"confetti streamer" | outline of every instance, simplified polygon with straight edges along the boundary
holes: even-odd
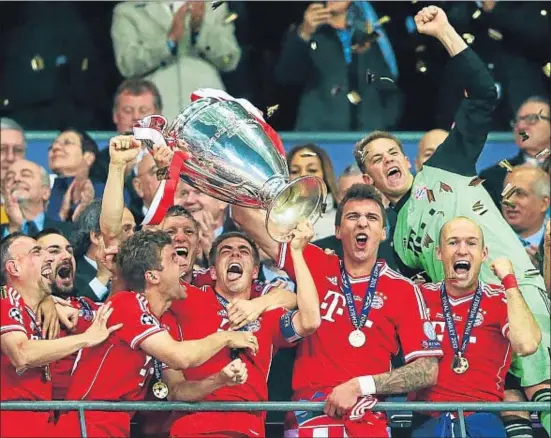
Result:
[[[238,14],[234,12],[233,12],[225,18],[224,22],[225,24],[229,24],[233,22],[238,18]]]
[[[502,160],[498,163],[500,167],[501,167],[507,170],[507,172],[512,172],[513,168],[509,161],[505,159],[503,160]]]
[[[440,182],[440,192],[448,192],[453,193],[453,189],[447,184],[443,182]]]
[[[501,194],[502,198],[507,199],[509,199],[515,192],[517,188],[510,183],[507,183],[506,187],[504,189]]]
[[[525,277],[532,277],[540,275],[540,273],[538,269],[534,268],[535,269],[530,269],[525,271]]]
[[[480,200],[479,200],[472,206],[472,210],[475,212],[479,211],[484,209],[484,205],[482,204]]]
[[[503,205],[509,208],[515,209],[516,204],[510,201],[506,200],[502,200],[501,203]]]
[[[479,18],[482,13],[480,9],[478,9],[473,13],[472,18],[476,20],[477,19]]]
[[[469,186],[475,187],[479,185],[485,181],[485,179],[481,178],[478,176],[476,176],[469,184]]]
[[[351,104],[357,105],[362,100],[361,97],[357,91],[352,91],[348,93],[347,92],[347,97]]]
[[[488,36],[496,41],[501,41],[503,38],[503,34],[500,32],[494,29],[490,28],[489,30],[488,28]]]
[[[277,104],[272,106],[271,106],[267,108],[267,118],[268,118],[272,117],[275,112],[279,109],[279,104]]]
[[[430,189],[427,189],[427,196],[429,203],[434,202],[435,200],[434,192]]]

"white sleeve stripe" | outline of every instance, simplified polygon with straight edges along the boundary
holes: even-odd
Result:
[[[420,357],[438,357],[443,356],[443,351],[441,350],[427,350],[425,351],[416,351],[412,352],[405,356],[405,362],[407,363],[411,361],[413,359]]]
[[[278,267],[279,269],[283,269],[284,265],[285,265],[287,249],[287,243],[283,243],[281,244],[280,245],[280,251],[278,263]]]
[[[503,326],[502,331],[503,336],[507,338],[508,337],[507,334],[509,330],[509,322],[508,322]]]
[[[156,333],[157,332],[161,332],[167,330],[162,327],[157,326],[153,326],[141,333],[135,337],[133,339],[130,344],[130,347],[134,350],[136,349],[139,344],[140,343],[146,338],[151,335]]]
[[[27,333],[27,331],[25,327],[18,325],[8,325],[4,326],[1,326],[0,329],[0,333],[6,332],[17,331],[21,331],[25,333]]]
[[[415,294],[417,301],[419,312],[422,319],[427,319],[428,321],[428,314],[425,303],[424,299],[418,287],[415,284],[414,288]]]

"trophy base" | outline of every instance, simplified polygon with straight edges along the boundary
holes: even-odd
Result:
[[[321,216],[325,210],[325,202],[327,191],[325,184],[321,179],[317,177],[305,176],[291,181],[285,185],[271,201],[267,209],[266,228],[271,237],[276,241],[281,242],[289,242],[292,238],[292,232],[300,221],[307,220],[313,225]]]

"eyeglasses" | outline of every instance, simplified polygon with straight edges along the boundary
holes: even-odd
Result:
[[[528,114],[511,120],[510,125],[514,129],[516,125],[522,121],[526,122],[526,124],[530,125],[534,125],[540,121],[540,120],[544,120],[551,121],[551,118],[547,116],[544,116],[541,112],[537,114]]]

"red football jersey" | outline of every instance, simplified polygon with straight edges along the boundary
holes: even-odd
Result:
[[[71,374],[76,360],[80,352],[76,352],[71,355],[65,357],[51,364],[51,369],[53,389],[53,400],[65,400],[68,388],[69,388],[72,378]],[[79,309],[79,319],[76,330],[72,333],[62,329],[60,332],[60,337],[68,336],[74,334],[82,333],[92,324],[94,317],[94,313],[102,303],[96,303],[85,297],[71,297],[70,301],[73,307]]]
[[[52,382],[45,379],[45,367],[27,369],[22,375],[18,375],[15,368],[7,356],[1,352],[0,392],[0,401],[16,400],[47,401],[52,399]],[[0,299],[0,336],[12,332],[18,331],[26,334],[27,338],[33,340],[41,339],[38,335],[43,336],[34,322],[35,318],[34,312],[25,304],[20,294],[12,288],[8,286],[6,298]],[[47,435],[49,412],[35,412],[1,411],[0,416],[0,436],[43,436]]]
[[[470,338],[464,355],[469,363],[469,369],[463,374],[457,374],[452,369],[452,362],[455,354],[451,345],[443,313],[440,295],[441,283],[433,284],[426,283],[420,287],[427,304],[429,315],[445,355],[440,363],[437,385],[416,393],[416,399],[441,402],[448,401],[456,401],[475,402],[482,401],[495,402],[503,400],[504,381],[511,361],[511,350],[508,334],[507,302],[502,286],[482,284],[483,294]],[[457,333],[461,344],[467,318],[474,294],[474,292],[465,297],[457,298],[448,295]]]
[[[264,401],[268,400],[267,380],[273,356],[279,347],[293,346],[291,339],[286,339],[281,328],[282,318],[289,312],[281,307],[263,313],[258,320],[250,323],[246,329],[254,333],[258,340],[259,350],[257,355],[253,356],[248,352],[243,352],[239,357],[246,363],[248,371],[248,378],[246,384],[222,387],[206,397],[204,401]],[[201,339],[209,335],[229,328],[229,322],[225,308],[219,302],[213,289],[208,286],[199,289],[193,286],[188,288],[188,297],[184,302],[172,308],[182,329],[184,340],[192,340]],[[222,370],[226,365],[232,361],[230,349],[225,348],[199,367],[183,370],[186,380],[202,380]],[[187,415],[176,422],[171,430],[171,434],[178,436],[182,431],[186,431],[196,422],[193,415]],[[263,427],[263,413],[251,413],[253,425],[244,421],[242,433],[254,435],[254,430]],[[224,422],[213,423],[201,421],[201,432],[214,432],[223,430]],[[264,430],[255,430],[262,435]]]
[[[145,296],[136,292],[120,291],[107,300],[112,303],[113,312],[109,320],[109,325],[123,324],[122,328],[115,332],[103,343],[95,347],[82,350],[75,363],[72,380],[66,399],[75,400],[108,400],[141,401],[145,397],[150,378],[154,374],[152,357],[140,349],[140,345],[147,337],[166,330],[151,312]],[[129,436],[131,412],[98,412],[86,411],[85,416],[89,428],[88,433],[92,436]],[[74,413],[61,416],[59,421],[60,435],[66,434],[75,425]]]
[[[422,357],[440,357],[442,352],[427,317],[425,303],[419,290],[412,282],[391,269],[385,264],[381,270],[370,313],[362,331],[366,337],[365,345],[355,348],[349,342],[349,335],[354,329],[350,318],[342,288],[339,256],[332,254],[327,254],[317,246],[310,244],[305,248],[304,257],[309,267],[315,267],[316,274],[314,278],[319,296],[322,322],[316,333],[301,341],[298,348],[293,377],[294,399],[309,397],[313,391],[330,392],[332,388],[355,377],[389,372],[391,368],[391,356],[399,352],[398,338],[402,347],[406,362]],[[358,318],[370,277],[355,278],[349,276]],[[295,273],[287,244],[282,244],[280,249],[279,266],[295,281]]]

